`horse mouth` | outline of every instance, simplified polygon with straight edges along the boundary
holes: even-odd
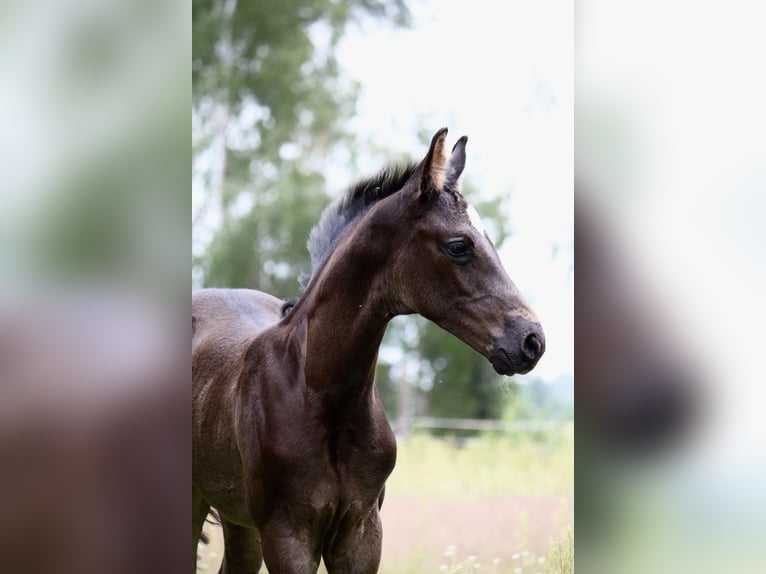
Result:
[[[502,348],[495,348],[492,354],[490,361],[492,366],[497,373],[501,375],[510,376],[514,374],[525,374],[531,371],[537,361],[530,363],[526,361],[519,361],[514,359],[510,352]]]

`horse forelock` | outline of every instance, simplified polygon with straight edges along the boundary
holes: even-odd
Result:
[[[302,290],[305,290],[319,269],[335,248],[344,232],[354,226],[371,207],[381,200],[399,191],[416,171],[419,166],[416,162],[393,166],[389,166],[370,178],[361,180],[354,184],[341,196],[335,200],[323,211],[319,221],[310,234],[307,245],[311,261],[311,272],[299,279]]]

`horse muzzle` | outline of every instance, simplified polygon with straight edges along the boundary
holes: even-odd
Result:
[[[525,374],[529,372],[535,367],[545,350],[545,337],[541,325],[524,318],[517,317],[511,323],[505,334],[494,340],[490,361],[496,372],[502,375]]]

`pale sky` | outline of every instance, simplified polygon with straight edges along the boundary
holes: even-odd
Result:
[[[421,127],[433,132],[443,126],[449,126],[448,145],[465,133],[468,137],[466,176],[484,197],[508,196],[503,209],[510,219],[513,236],[500,252],[508,272],[534,308],[546,331],[547,351],[532,374],[550,380],[563,373],[573,373],[573,169],[574,165],[573,66],[573,3],[551,1],[511,2],[435,0],[412,2],[413,26],[404,30],[367,22],[350,29],[340,46],[338,58],[347,74],[363,85],[352,129],[389,148],[417,157],[425,151],[416,136]],[[382,167],[371,163],[370,170]]]

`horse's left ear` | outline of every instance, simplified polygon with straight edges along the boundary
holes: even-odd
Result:
[[[432,192],[440,190],[443,186],[445,182],[445,165],[446,161],[445,142],[448,129],[445,127],[438,130],[433,137],[427,154],[423,160],[419,190],[421,196],[426,197],[430,196]]]
[[[445,184],[450,187],[459,190],[460,186],[460,178],[465,166],[466,157],[465,148],[467,141],[467,136],[462,136],[456,143],[452,150],[446,169]]]

